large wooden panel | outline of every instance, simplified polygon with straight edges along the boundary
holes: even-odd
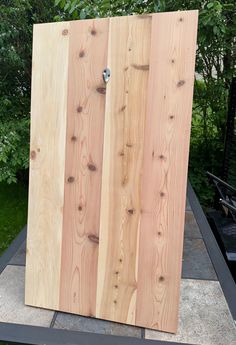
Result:
[[[58,310],[59,301],[62,233],[64,193],[65,140],[66,130],[68,63],[68,23],[57,23],[55,24],[42,24],[34,26],[33,56],[32,71],[31,131],[30,156],[29,208],[28,213],[28,229],[26,263],[26,303]]]
[[[65,186],[64,216],[62,246],[61,280],[60,299],[60,309],[92,316],[96,315],[97,264],[98,258],[101,176],[102,170],[103,136],[105,104],[105,88],[102,76],[102,71],[106,65],[108,36],[108,19],[98,21],[90,20],[71,23],[69,31],[70,38],[69,57],[68,96],[66,147]]]
[[[30,181],[26,281],[26,303],[32,305],[172,332],[176,331],[177,325],[184,222],[184,215],[193,85],[197,24],[197,11],[176,12],[37,25],[34,32]],[[102,78],[102,73],[105,67],[111,68],[111,77],[106,85]]]
[[[146,108],[151,26],[151,18],[128,17],[120,18],[110,18],[108,65],[111,69],[111,79],[107,86],[104,147],[103,173],[101,202],[102,203],[100,229],[99,260],[97,295],[97,317],[135,324],[135,316],[137,285],[137,262],[139,225],[141,200],[140,196],[141,180],[141,169],[143,156],[145,113]]]
[[[180,278],[181,272],[186,186],[191,116],[194,70],[196,40],[197,12],[176,12],[153,16],[151,42],[150,63],[144,152],[142,190],[141,194],[142,206],[142,213],[140,223],[140,235],[137,302],[136,324],[171,332],[175,332],[177,328]]]

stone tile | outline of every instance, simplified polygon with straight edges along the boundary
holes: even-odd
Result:
[[[191,211],[191,208],[188,198],[186,198],[186,211]]]
[[[64,313],[58,313],[55,321],[54,328],[88,332],[106,334],[125,336],[137,337],[141,338],[141,328],[108,321],[81,316]]]
[[[5,269],[0,276],[0,322],[7,322],[21,324],[40,326],[49,327],[53,316],[54,311],[27,306],[24,303],[24,294],[25,272],[25,268],[22,266],[18,266],[9,265]]]
[[[221,288],[219,282],[215,281],[193,280],[182,280],[181,287],[181,292],[180,315],[178,331],[176,335],[156,331],[148,330],[145,331],[145,337],[149,339],[204,345],[222,345],[226,344],[231,345],[236,345],[236,328]]]
[[[212,264],[203,240],[195,238],[184,238],[184,250],[183,254],[182,273],[182,278],[206,279],[207,280],[218,280]]]
[[[9,263],[13,265],[21,265],[25,266],[26,254],[26,241],[24,241],[19,248],[16,253],[11,259]]]
[[[184,235],[185,237],[196,238],[202,238],[202,236],[196,221],[194,215],[192,211],[186,211],[185,214],[185,224]]]

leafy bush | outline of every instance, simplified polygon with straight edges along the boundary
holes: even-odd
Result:
[[[29,117],[16,120],[11,120],[8,122],[0,122],[0,182],[5,180],[9,183],[17,181],[16,177],[16,173],[23,169],[27,169],[28,165],[28,149],[29,127]]]

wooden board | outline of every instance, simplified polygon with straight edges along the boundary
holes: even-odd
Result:
[[[183,239],[185,199],[190,129],[190,117],[192,106],[192,97],[194,76],[195,42],[193,38],[197,24],[197,16],[190,16],[186,13],[174,13],[170,16],[163,14],[153,17],[152,34],[150,57],[150,72],[148,90],[144,151],[142,187],[141,196],[143,208],[140,220],[140,245],[139,255],[136,323],[141,324],[145,323],[147,327],[170,331],[176,330],[177,325],[179,286],[181,274],[181,267]],[[156,42],[159,37],[158,44]]]
[[[111,81],[107,85],[104,146],[103,176],[101,202],[103,206],[101,210],[99,256],[97,300],[97,314],[99,318],[111,319],[120,322],[135,324],[135,315],[137,286],[137,265],[139,238],[139,228],[141,201],[140,189],[141,185],[141,171],[143,158],[144,136],[144,129],[146,110],[151,29],[151,18],[128,17],[118,18],[110,18],[108,65],[111,69],[112,73]]]
[[[63,218],[64,192],[65,157],[66,122],[67,109],[68,53],[68,38],[65,34],[68,30],[69,23],[58,23],[54,24],[46,24],[34,25],[33,59],[32,66],[31,126],[30,163],[29,205],[28,212],[27,256],[25,303],[57,310],[59,304],[60,286],[61,254]]]
[[[197,20],[197,11],[181,11],[146,15],[35,25],[34,37],[32,96],[31,153],[27,253],[26,276],[26,303],[32,305],[172,332],[177,330],[179,294],[183,239],[185,200],[196,44]],[[102,78],[102,72],[107,66],[111,72],[110,79],[106,85]]]
[[[65,180],[64,214],[62,245],[60,300],[60,310],[70,311],[92,316],[96,314],[96,298],[97,276],[98,248],[100,209],[100,197],[104,128],[105,94],[97,91],[100,88],[104,88],[101,72],[106,64],[107,56],[108,19],[95,21],[91,20],[70,23],[69,64],[67,118],[66,151]]]

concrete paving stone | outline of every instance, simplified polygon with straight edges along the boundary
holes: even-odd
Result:
[[[141,338],[141,327],[130,326],[123,324],[108,321],[87,317],[86,317],[59,312],[57,316],[55,321],[54,328],[60,329],[64,329],[78,331],[106,334],[124,336],[128,336]]]
[[[182,278],[204,279],[209,280],[218,280],[212,264],[203,240],[195,238],[184,238],[184,249],[183,253],[182,274]]]
[[[186,198],[186,209],[187,211],[191,211],[191,208],[188,198]]]
[[[49,327],[54,313],[53,311],[27,306],[24,303],[24,294],[25,272],[25,268],[22,266],[18,266],[9,265],[5,269],[0,276],[0,322],[6,322],[20,324],[40,326]]]
[[[184,235],[185,237],[194,238],[202,238],[202,236],[196,221],[194,215],[192,211],[186,211],[185,214],[185,224]]]
[[[193,280],[187,279],[183,279],[181,285],[181,298],[179,324],[177,335],[151,330],[145,330],[145,338],[150,339],[202,345],[236,345],[236,328],[220,285],[218,281]]]
[[[15,254],[11,259],[9,263],[13,265],[21,265],[25,266],[26,254],[26,241],[24,241],[19,248]]]

